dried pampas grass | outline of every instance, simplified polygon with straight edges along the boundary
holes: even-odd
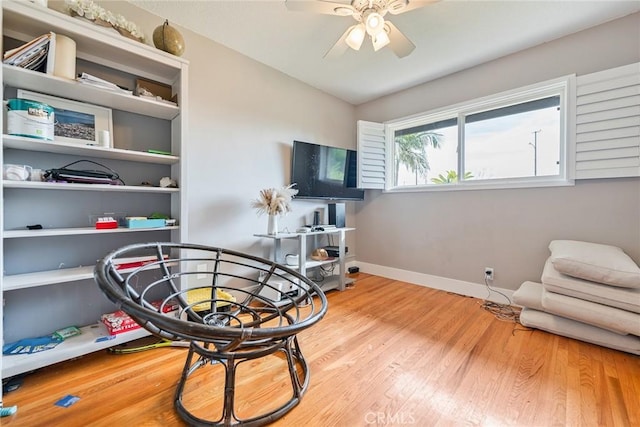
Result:
[[[269,215],[283,215],[291,211],[291,201],[298,192],[298,190],[293,188],[296,184],[295,183],[280,189],[270,188],[261,190],[259,198],[251,202],[251,206],[257,210],[259,214],[267,213]]]

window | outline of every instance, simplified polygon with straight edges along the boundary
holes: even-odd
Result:
[[[320,160],[325,160],[326,164],[321,166],[323,173],[320,179],[322,180],[339,182],[340,183],[344,182],[345,167],[347,151],[343,149],[339,149],[331,147],[326,147],[327,151],[327,156],[326,156]]]
[[[567,162],[567,94],[570,82],[569,77],[553,81],[423,114],[386,124],[386,154],[392,161],[386,163],[386,189],[446,189],[556,185],[570,184]]]

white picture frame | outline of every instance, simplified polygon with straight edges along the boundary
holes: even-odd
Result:
[[[85,145],[100,146],[106,148],[113,148],[113,134],[112,109],[98,106],[20,89],[17,89],[17,98],[32,100],[46,104],[54,108],[54,142],[61,142]]]

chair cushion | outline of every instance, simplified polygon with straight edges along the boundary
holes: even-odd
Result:
[[[553,265],[560,273],[579,278],[609,285],[630,288],[640,288],[640,268],[622,249],[614,246],[586,242],[567,240],[553,240],[549,246]]]
[[[544,289],[548,290],[552,292],[618,308],[636,313],[640,313],[640,289],[636,289],[610,286],[572,277],[561,273],[557,271],[549,258],[545,264],[541,278]]]
[[[605,305],[592,302],[551,292],[543,288],[542,297],[542,301],[543,311],[578,321],[612,331],[621,334],[633,334],[640,337],[640,314]]]
[[[524,282],[517,291],[513,294],[512,298],[515,303],[524,307],[546,312],[589,324],[621,334],[632,334],[640,336],[640,314],[602,304],[555,293],[548,290],[546,285],[533,282]],[[605,289],[610,287],[599,285]]]
[[[542,300],[542,293],[543,285],[539,283],[528,281],[526,281],[513,293],[512,298],[513,302],[518,305],[535,309],[535,310],[544,311],[541,300]]]
[[[611,348],[638,355],[640,355],[640,337],[632,335],[622,335],[594,326],[573,320],[529,308],[524,308],[520,315],[520,321],[522,325],[547,331],[552,333]]]

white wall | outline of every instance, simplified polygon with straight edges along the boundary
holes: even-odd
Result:
[[[288,185],[292,139],[355,148],[355,119],[385,121],[571,73],[584,74],[640,60],[639,14],[558,40],[356,107],[351,106],[181,27],[186,43],[185,59],[190,60],[189,97],[189,140],[187,144],[189,227],[190,241],[267,255],[267,247],[251,235],[266,231],[266,217],[257,217],[249,205],[262,187]],[[359,261],[424,274],[480,283],[484,266],[496,268],[495,286],[515,290],[523,280],[538,280],[551,238],[585,239],[622,246],[636,261],[640,261],[640,182],[634,179],[580,182],[574,187],[565,188],[398,194],[367,193],[366,202],[349,205],[347,223],[359,229],[348,236],[349,253]],[[165,20],[127,3],[102,2],[110,10],[121,13],[144,29],[149,40],[153,29]],[[279,222],[291,229],[311,221],[313,210],[324,203],[294,201],[294,212]]]
[[[315,89],[221,45],[183,28],[176,26],[185,38],[186,49],[183,57],[189,61],[189,140],[185,142],[188,181],[183,189],[188,192],[188,240],[192,242],[235,249],[265,256],[269,255],[267,242],[253,237],[253,233],[265,233],[267,229],[267,216],[258,217],[249,204],[263,188],[289,185],[292,143],[294,139],[339,147],[355,148],[355,118],[353,106]],[[156,16],[125,2],[101,2],[109,10],[120,13],[143,28],[149,45],[153,29],[164,22],[164,18]],[[292,213],[280,219],[280,228],[287,227],[291,230],[312,222],[314,209],[327,206],[325,202],[294,201]],[[355,226],[354,208],[350,205],[347,220],[348,226]],[[348,236],[349,254],[355,253],[355,236]]]
[[[592,241],[620,246],[640,264],[640,179],[613,179],[596,181],[578,181],[574,187],[393,194],[369,191],[365,202],[357,210],[358,261],[396,269],[476,283],[482,283],[484,266],[495,267],[495,287],[515,290],[525,280],[539,281],[543,264],[548,254],[547,246],[551,239],[571,239]],[[359,120],[386,121],[523,86],[572,73],[580,75],[640,61],[640,14],[635,14],[573,35],[532,48],[417,87],[358,106],[355,113]]]
[[[285,75],[198,36],[191,36],[187,45],[194,51],[190,66],[190,142],[187,150],[189,172],[189,224],[191,241],[247,249],[255,245],[257,241],[251,233],[266,232],[267,217],[258,217],[249,205],[262,188],[289,184],[292,140],[296,139],[323,144],[354,148],[355,144],[355,126],[354,107],[309,87]],[[280,225],[294,229],[311,221],[313,209],[323,203],[294,201],[294,212],[280,220]]]

